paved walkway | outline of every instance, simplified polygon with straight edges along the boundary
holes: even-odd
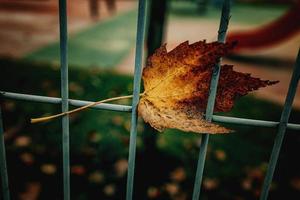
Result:
[[[57,0],[48,0],[43,2],[33,1],[29,1],[25,2],[17,0],[0,0],[0,41],[1,45],[0,50],[0,56],[19,58],[46,45],[57,41],[59,37],[58,20],[58,7]],[[114,14],[108,12],[107,8],[102,0],[100,3],[100,17],[99,21],[92,20],[89,14],[88,0],[73,0],[68,2],[68,29],[71,34],[78,32],[80,30],[88,28],[96,24],[113,16]],[[116,8],[116,14],[120,14],[133,9],[137,6],[135,1],[117,1]]]

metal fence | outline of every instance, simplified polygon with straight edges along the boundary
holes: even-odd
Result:
[[[239,118],[213,115],[216,94],[220,70],[221,59],[215,67],[212,76],[208,104],[206,110],[206,120],[211,121],[251,126],[272,127],[277,128],[277,134],[275,140],[261,194],[260,200],[266,200],[272,180],[284,136],[287,129],[300,130],[300,124],[292,124],[288,122],[300,75],[300,51],[299,51],[289,87],[281,117],[279,122]],[[126,200],[132,200],[134,185],[134,175],[136,148],[137,126],[137,107],[139,100],[143,55],[146,11],[146,0],[139,0],[137,26],[135,61],[133,99],[132,106],[128,106],[113,104],[100,104],[92,108],[124,112],[131,112],[131,124],[129,150]],[[62,112],[68,111],[69,105],[78,106],[83,106],[92,102],[87,101],[68,99],[68,45],[66,0],[59,0],[60,47],[61,77],[61,98],[57,98],[0,91],[0,97],[35,102],[58,104],[62,104]],[[69,127],[69,116],[67,115],[62,117],[63,174],[64,200],[70,200],[70,168]],[[200,197],[201,186],[209,135],[203,133],[200,148],[192,200],[198,200]],[[0,164],[3,198],[5,200],[9,200],[10,196],[6,160],[4,133],[0,107]],[[226,37],[227,28],[230,16],[230,0],[225,0],[223,5],[222,12],[218,34],[218,42],[224,42]]]

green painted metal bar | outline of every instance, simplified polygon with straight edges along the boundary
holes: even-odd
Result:
[[[263,127],[276,128],[279,126],[280,122],[271,121],[261,120],[249,119],[245,118],[229,117],[223,116],[213,115],[212,121],[217,122],[233,124],[242,125],[252,126]],[[287,129],[294,130],[300,130],[300,124],[287,123]]]
[[[131,123],[130,138],[129,150],[128,165],[127,186],[126,195],[126,200],[132,200],[133,195],[134,173],[135,166],[136,146],[137,124],[137,107],[139,100],[140,87],[142,68],[143,56],[143,52],[145,36],[145,28],[146,6],[146,0],[139,0],[138,10],[137,29],[136,43],[135,62],[134,79],[132,107]]]
[[[280,122],[261,120],[244,118],[232,117],[225,116],[213,115],[212,120],[214,122],[218,122],[231,124],[244,125],[262,127],[276,128],[279,126]],[[0,97],[17,100],[23,100],[33,102],[44,103],[57,104],[61,104],[61,98],[33,95],[23,94],[0,91]],[[114,111],[127,112],[131,112],[132,108],[132,106],[113,104],[104,103],[102,104],[91,107],[91,109],[109,110]],[[68,99],[69,105],[70,105],[78,107],[84,106],[95,102],[89,101],[78,100],[72,99]],[[287,129],[292,130],[300,130],[300,124],[288,123],[287,125]]]
[[[206,134],[202,136],[201,144],[200,145],[199,156],[198,160],[196,173],[194,186],[192,199],[194,200],[198,200],[200,196],[202,179],[203,177],[203,173],[205,162],[206,153],[209,139],[209,134]],[[221,59],[218,64],[214,67],[211,80],[209,97],[208,98],[208,102],[206,110],[206,114],[205,117],[207,121],[212,121],[213,112],[214,108],[218,82],[220,71],[220,65]],[[224,42],[225,40],[228,25],[230,17],[230,2],[229,0],[225,0],[223,4],[221,17],[219,29],[218,34],[218,41],[220,42]]]
[[[42,96],[36,95],[32,95],[16,93],[1,91],[0,92],[0,97],[1,97],[18,100],[22,100],[34,102],[44,103],[57,104],[61,104],[62,101],[61,98]],[[96,105],[91,107],[91,108],[107,110],[125,112],[131,112],[131,106],[117,104],[101,103],[103,104]],[[79,100],[72,99],[68,99],[69,105],[70,105],[78,107],[85,106],[92,103],[96,102]]]
[[[292,77],[290,83],[289,88],[285,102],[283,110],[281,116],[277,134],[274,143],[269,163],[266,176],[263,185],[262,192],[260,198],[260,200],[267,200],[270,187],[273,177],[276,166],[278,159],[281,147],[284,137],[286,130],[287,125],[291,111],[293,102],[296,92],[300,76],[300,48],[299,50]]]
[[[4,130],[3,125],[1,107],[0,109],[0,166],[1,178],[2,186],[3,200],[9,200],[10,198],[9,185],[8,180],[8,176],[6,158],[5,142],[4,137]]]
[[[68,83],[68,56],[67,58],[68,51],[67,20],[67,4],[66,0],[59,0],[59,14],[60,36],[60,51],[61,73],[61,86],[62,108],[62,112],[68,111]],[[69,116],[67,115],[62,117],[62,137],[63,159],[63,192],[64,200],[70,200],[70,158],[69,135]]]

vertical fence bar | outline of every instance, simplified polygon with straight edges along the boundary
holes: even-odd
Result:
[[[278,159],[281,147],[284,137],[286,131],[287,125],[292,107],[293,102],[296,92],[296,91],[300,76],[300,48],[299,50],[292,77],[290,83],[289,88],[285,102],[280,121],[278,128],[277,134],[275,139],[271,155],[268,167],[266,176],[264,182],[261,195],[259,200],[266,200],[268,197],[268,195],[275,169]]]
[[[134,84],[132,106],[131,125],[130,134],[129,155],[128,162],[127,188],[126,193],[126,200],[132,200],[133,192],[134,173],[135,165],[136,144],[137,126],[137,107],[139,100],[140,87],[142,67],[143,55],[145,28],[146,5],[146,0],[139,0],[138,11],[137,29],[136,44],[135,61],[134,80]]]
[[[196,173],[194,186],[192,199],[194,200],[198,200],[200,196],[202,179],[203,177],[203,173],[207,148],[208,143],[209,139],[209,134],[203,134],[202,139],[200,147]],[[206,111],[206,120],[210,122],[212,121],[213,112],[215,103],[215,99],[217,90],[218,82],[220,72],[220,68],[221,58],[220,60],[216,66],[214,67],[211,80],[210,89]],[[218,41],[221,42],[225,42],[225,39],[228,25],[230,16],[230,2],[229,0],[225,0],[223,4],[222,11],[222,13],[220,23],[218,34]]]
[[[9,188],[8,181],[7,165],[6,160],[5,142],[4,137],[4,130],[3,126],[1,109],[0,107],[0,164],[1,178],[2,184],[3,200],[9,200],[10,198]]]
[[[62,108],[62,112],[68,111],[68,60],[67,55],[68,51],[67,42],[67,5],[66,0],[59,0],[59,13],[60,35],[60,51],[61,73],[61,86]],[[65,115],[62,119],[62,136],[63,158],[63,180],[64,196],[64,200],[70,200],[70,161],[69,138],[69,116]]]

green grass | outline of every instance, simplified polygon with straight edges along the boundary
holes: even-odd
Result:
[[[85,170],[85,174],[71,174],[72,199],[95,199],[95,197],[106,199],[122,199],[125,194],[126,173],[117,177],[115,166],[117,162],[123,159],[127,159],[128,151],[130,120],[130,113],[124,113],[94,110],[90,110],[71,116],[70,120],[71,166],[82,166]],[[61,106],[10,100],[2,100],[1,104],[4,119],[5,129],[15,133],[6,140],[9,176],[15,197],[32,181],[41,184],[41,199],[60,199],[62,190],[61,179],[61,121],[57,120],[47,123],[29,125],[29,118],[59,112]],[[240,197],[244,199],[254,199],[262,183],[275,135],[276,129],[223,124],[235,130],[233,134],[211,136],[208,149],[203,182],[207,182],[209,177],[217,185],[212,188],[204,186],[203,199],[232,199]],[[185,195],[190,199],[194,178],[199,148],[199,134],[185,133],[174,130],[167,130],[163,133],[157,135],[157,148],[149,150],[144,140],[147,130],[141,121],[138,126],[136,176],[135,191],[136,199],[149,199],[147,191],[149,187],[158,189],[160,193],[156,199],[166,200],[175,198],[166,190],[166,184],[174,184],[179,187],[180,195]],[[59,96],[60,72],[54,65],[43,65],[7,60],[0,60],[1,71],[0,78],[0,89],[6,91],[53,96]],[[132,77],[94,69],[71,68],[69,73],[70,79],[70,98],[89,100],[93,101],[110,97],[131,94],[132,90]],[[298,156],[300,140],[299,132],[288,131],[283,146],[274,180],[276,187],[271,193],[271,199],[281,199],[290,195],[299,196],[299,191],[291,185],[292,180],[300,176]],[[240,99],[233,110],[227,115],[257,119],[275,120],[279,119],[282,108],[274,104],[248,96]],[[179,168],[183,169],[186,177],[180,181],[173,180],[170,173]],[[45,174],[40,167],[46,163],[51,164],[57,167],[58,171],[53,174]],[[112,197],[102,192],[106,186],[112,184],[117,188]],[[103,181],[96,182],[88,178],[96,172],[101,173],[104,177]],[[34,156],[34,162],[26,165],[23,154]],[[290,121],[297,122],[300,117],[300,112],[294,110]],[[30,138],[31,143],[21,146],[19,142],[22,137]],[[245,180],[250,182],[250,188],[246,189],[242,186]],[[118,103],[130,104],[130,100]]]
[[[137,11],[131,11],[130,12],[116,16],[106,21],[98,23],[69,37],[68,45],[69,49],[69,61],[70,65],[82,68],[94,67],[109,68],[113,68],[123,60],[134,46],[135,42],[136,24]],[[38,62],[57,64],[59,63],[59,41],[49,45],[24,56],[26,60]]]

